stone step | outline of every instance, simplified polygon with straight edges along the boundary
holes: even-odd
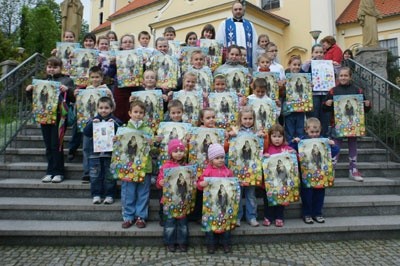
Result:
[[[43,139],[41,135],[17,135],[15,139],[9,146],[11,148],[45,148],[45,143],[44,145]],[[67,148],[71,139],[71,136],[65,136],[64,141],[64,147],[66,147]]]
[[[36,124],[28,124],[24,126],[19,133],[19,135],[34,136],[32,135],[38,136],[42,136],[41,128],[40,125]],[[72,127],[68,127],[66,132],[66,136],[70,136],[72,133]]]
[[[0,197],[0,219],[11,219],[56,220],[62,220],[66,221],[75,220],[89,221],[93,220],[98,221],[119,221],[121,218],[121,204],[118,199],[113,205],[93,205],[90,198],[41,198],[37,197],[33,198],[17,197]],[[363,216],[374,215],[395,215],[400,213],[400,195],[369,195],[365,196],[326,196],[323,210],[324,216],[329,217]],[[296,202],[285,208],[285,217],[289,219],[301,217],[301,204]],[[151,199],[149,205],[149,221],[159,221],[159,199]],[[258,216],[261,220],[263,216],[263,200],[258,197]]]
[[[163,228],[154,222],[148,223],[146,228],[140,229],[134,227],[122,230],[120,221],[71,221],[33,220],[0,220],[0,245],[7,245],[104,245],[155,246],[162,245]],[[301,219],[286,219],[284,227],[279,228],[272,226],[267,228],[262,226],[254,227],[244,224],[232,231],[232,240],[235,245],[246,243],[292,242],[321,240],[345,240],[383,238],[395,238],[400,237],[400,215],[382,216],[372,216],[365,216],[335,217],[328,218],[324,224],[314,224],[310,225],[303,223]],[[201,227],[196,223],[190,222],[189,227],[190,245],[201,245],[205,244],[204,232],[201,231]]]

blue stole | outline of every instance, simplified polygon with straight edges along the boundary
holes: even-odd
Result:
[[[252,44],[253,38],[253,33],[251,24],[248,20],[244,19],[243,20],[243,25],[245,33],[247,55],[247,61],[249,64],[249,66],[252,66],[253,43]],[[228,18],[225,22],[225,30],[226,42],[228,47],[233,44],[237,44],[236,37],[237,39],[236,32],[236,27],[235,23],[232,18]]]

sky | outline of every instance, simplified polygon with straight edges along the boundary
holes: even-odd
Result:
[[[90,23],[90,0],[80,0],[81,2],[84,6],[84,11],[83,18],[89,25]],[[55,2],[59,4],[65,0],[55,0]]]

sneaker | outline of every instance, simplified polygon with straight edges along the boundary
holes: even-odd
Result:
[[[84,175],[81,177],[82,183],[84,183],[85,184],[90,182],[90,176],[88,175]]]
[[[64,180],[64,176],[62,175],[57,175],[52,178],[52,183],[60,183]]]
[[[354,170],[349,170],[349,178],[352,180],[359,182],[363,182],[363,179],[361,173],[356,169],[352,169]]]
[[[325,220],[323,216],[315,216],[317,217],[312,217],[312,219],[318,223],[325,223]]]
[[[95,204],[101,204],[101,202],[102,202],[100,197],[98,196],[94,196],[93,199],[92,203]]]
[[[76,150],[69,150],[67,158],[68,160],[68,162],[72,162],[74,160],[75,156]]]
[[[179,247],[180,251],[183,252],[187,252],[188,250],[188,246],[185,244],[180,244]]]
[[[283,227],[284,224],[283,220],[279,219],[276,219],[275,222],[275,226],[278,227]]]
[[[138,217],[135,223],[136,227],[139,228],[144,228],[146,227],[146,223],[145,222],[142,218]]]
[[[305,216],[303,219],[304,223],[309,224],[313,224],[314,223],[313,219],[309,216]]]
[[[214,254],[215,252],[215,246],[213,245],[209,245],[208,244],[207,249],[208,254]]]
[[[226,244],[227,245],[223,245],[224,254],[225,253],[231,253],[232,249],[231,251],[231,246]]]
[[[126,220],[128,221],[124,221],[121,226],[122,226],[122,228],[126,229],[130,228],[133,224],[134,223],[130,220]]]
[[[253,219],[249,221],[249,225],[253,226],[251,227],[255,227],[259,226],[259,224],[256,219]]]
[[[272,224],[271,223],[269,220],[270,219],[264,218],[262,225],[264,226],[268,226]]]
[[[176,248],[174,244],[171,244],[167,246],[168,251],[171,252],[175,252],[176,250]]]
[[[48,183],[52,182],[52,175],[47,175],[45,176],[40,180],[44,183]]]
[[[104,204],[109,205],[114,203],[114,199],[111,197],[106,197],[104,201]]]
[[[241,222],[242,221],[238,220],[236,222],[236,227],[240,227],[241,226]]]
[[[162,228],[163,226],[164,228],[165,222],[164,220],[160,220],[159,223],[159,224]]]

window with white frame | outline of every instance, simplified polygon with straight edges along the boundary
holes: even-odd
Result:
[[[262,0],[261,3],[262,9],[264,10],[268,10],[275,9],[280,7],[280,0]]]
[[[392,39],[380,40],[379,43],[380,47],[383,48],[388,49],[388,51],[390,51],[393,56],[397,57],[399,56],[398,38],[394,38]],[[400,60],[398,57],[397,61],[397,66],[400,66]]]

